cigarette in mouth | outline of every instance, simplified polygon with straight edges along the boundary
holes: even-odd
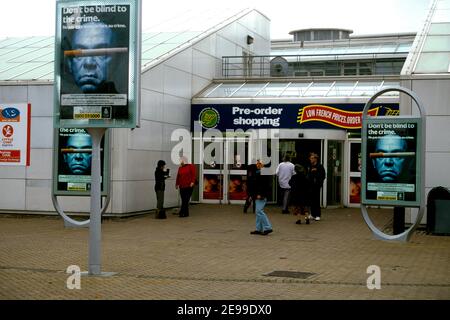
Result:
[[[387,153],[381,152],[378,152],[374,153],[370,153],[369,156],[371,158],[387,158],[406,157],[413,157],[415,156],[415,152],[397,152]]]
[[[118,53],[124,53],[128,52],[128,48],[124,47],[118,47],[116,48],[105,48],[87,49],[65,50],[64,52],[64,56],[68,57],[79,56],[98,56],[111,54]]]

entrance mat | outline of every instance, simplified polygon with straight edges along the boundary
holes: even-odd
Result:
[[[265,276],[280,277],[284,277],[302,279],[306,279],[316,274],[316,273],[303,272],[291,271],[273,271],[273,272],[263,275]]]

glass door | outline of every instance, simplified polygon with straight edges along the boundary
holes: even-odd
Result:
[[[233,138],[226,141],[225,148],[226,146],[225,152],[227,160],[226,175],[224,190],[224,199],[228,199],[228,203],[244,204],[247,197],[247,168],[249,161],[250,150],[249,143],[247,138]]]
[[[224,181],[224,161],[223,152],[224,144],[222,140],[213,142],[205,139],[201,143],[203,144],[203,148],[201,148],[202,156],[201,154],[202,164],[202,172],[200,182],[200,201],[206,203],[222,203],[223,199]]]
[[[361,148],[361,144],[360,139],[356,141],[350,141],[349,146],[349,153],[350,151],[349,160],[349,170],[348,193],[348,207],[359,207],[361,200],[361,171],[362,165]]]
[[[327,198],[327,206],[342,206],[342,186],[343,178],[342,180],[343,172],[343,142],[336,140],[327,140],[327,162],[326,166],[327,180]]]

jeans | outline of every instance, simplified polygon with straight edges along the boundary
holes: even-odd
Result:
[[[256,230],[262,232],[268,230],[272,230],[272,226],[265,212],[264,213],[264,208],[266,203],[266,199],[255,199],[256,209]]]

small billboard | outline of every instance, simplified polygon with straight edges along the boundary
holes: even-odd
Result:
[[[89,196],[91,188],[92,138],[84,128],[60,128],[55,130],[55,141],[54,156],[53,191],[55,195],[77,196],[84,195]],[[101,185],[102,195],[106,196],[109,179],[109,172],[108,133],[103,138],[101,144]]]
[[[75,128],[98,127],[110,128],[115,127],[133,128],[137,126],[138,118],[140,65],[139,12],[137,0],[99,0],[95,1],[65,0],[58,0],[56,7],[55,68],[55,127]]]
[[[31,116],[31,105],[26,103],[4,104],[0,104],[0,165],[15,166],[30,166],[30,138]]]
[[[362,203],[368,205],[406,206],[415,207],[420,206],[421,184],[421,158],[419,154],[421,147],[421,119],[410,117],[382,117],[370,118],[363,125],[363,141],[367,142],[362,144]]]

